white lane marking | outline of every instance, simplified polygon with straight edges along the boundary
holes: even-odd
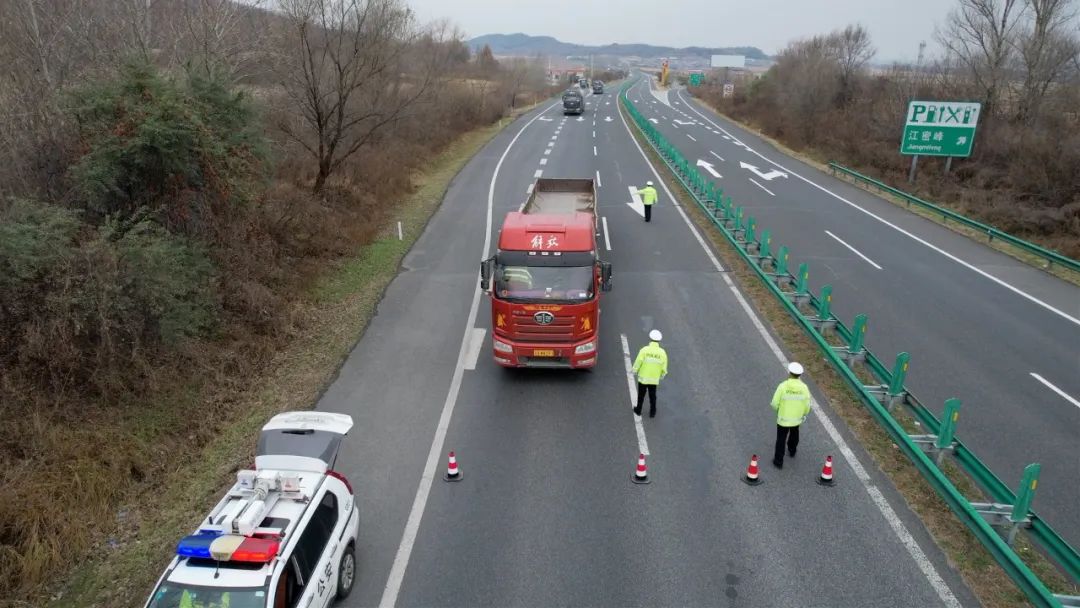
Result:
[[[768,158],[758,152],[746,147],[748,151],[758,156],[767,162],[829,195],[919,243],[1020,296],[1069,321],[1076,325],[1080,326],[1080,318],[1074,317],[1063,311],[1031,295],[1024,291],[956,256],[862,207]],[[729,133],[724,128],[714,122],[695,108],[694,111],[707,121],[725,133]]]
[[[878,509],[907,550],[943,603],[950,608],[961,608],[961,604],[885,498],[872,482],[868,474],[828,416],[812,396],[811,401],[812,411],[864,487]],[[726,284],[760,335],[779,362],[786,363],[787,358],[732,280],[728,273],[724,273],[716,258],[684,213],[684,218]],[[659,183],[671,199],[675,200],[667,185],[631,133],[632,140]],[[629,133],[630,127],[623,116],[623,123]]]
[[[547,144],[547,148],[552,148],[554,146],[554,142],[548,142]]]
[[[679,125],[674,122],[672,122],[672,126],[677,129],[679,128]]]
[[[592,132],[592,137],[594,138],[596,137],[596,133],[594,129]]]
[[[709,153],[721,161],[724,162],[724,159],[714,152],[712,151]]]
[[[1078,407],[1080,407],[1080,400],[1078,400],[1069,395],[1048,381],[1037,373],[1031,372],[1030,375],[1037,380],[1066,400]]]
[[[487,330],[484,328],[473,328],[469,338],[469,345],[466,358],[465,369],[471,371],[475,370],[481,350],[483,345]]]
[[[637,190],[636,186],[628,186],[628,190],[633,202],[627,203],[638,215],[644,218],[644,205],[640,197],[639,191]]]
[[[543,172],[543,170],[541,169],[537,169],[534,174],[534,178],[539,178],[542,176]]]
[[[722,138],[726,140],[731,140],[731,137],[730,137],[726,135],[722,135]]]
[[[695,142],[697,141],[692,135],[688,134],[686,134],[688,138]]]
[[[597,186],[602,188],[602,184],[599,172],[600,171],[596,170],[596,176]]]
[[[825,233],[850,250],[872,266],[881,271],[882,267],[852,246],[835,235],[828,230],[825,230]]]
[[[551,151],[551,149],[549,148],[544,151],[544,155],[550,155]]]
[[[527,194],[531,195],[533,191],[535,184],[536,183],[530,183],[527,188]],[[525,206],[523,202],[522,207]]]
[[[775,194],[770,191],[762,185],[752,178],[748,178],[749,180],[750,181],[769,194],[773,196],[775,196]]]
[[[629,347],[628,340],[625,334],[620,334],[627,380],[632,410],[636,407],[636,380],[634,379]],[[650,454],[641,416],[632,413],[634,419],[635,429],[638,441],[639,453],[649,456]]]
[[[602,224],[605,243],[605,247],[607,251],[611,251],[611,247],[607,220],[605,215],[602,218]]]
[[[553,135],[551,138],[552,141],[553,139],[553,141],[557,139],[557,135]]]
[[[594,156],[596,156],[598,155],[597,148],[598,147],[594,146],[593,147]]]
[[[549,159],[545,158],[541,158],[543,159],[540,159],[540,165],[546,165]]]
[[[474,329],[481,293],[477,282],[453,375],[413,503],[379,604],[380,608],[392,608],[396,603],[421,523],[430,491],[442,453],[450,421],[462,384],[470,330]],[[541,113],[527,122],[510,141],[496,164],[490,181],[487,200],[485,237],[482,258],[487,258],[491,245],[491,233],[495,184],[502,165],[512,147],[526,129],[540,117]],[[544,112],[556,106],[557,102],[546,108]]]

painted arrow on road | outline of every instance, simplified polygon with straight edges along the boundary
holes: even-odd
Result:
[[[539,120],[549,122],[554,120],[551,118],[544,117],[540,117]]]
[[[604,120],[606,122],[612,122],[613,120],[614,119],[610,116],[606,116]]]
[[[585,119],[581,116],[580,116],[575,120],[578,122],[583,122],[584,120]]]
[[[643,218],[645,212],[644,207],[639,194],[637,188],[633,186],[629,186],[628,188],[632,201],[626,204]]]
[[[778,177],[788,178],[788,174],[774,169],[767,173],[763,173],[755,166],[740,161],[740,168],[747,169],[754,173],[761,178],[770,181],[775,178]]]
[[[658,124],[659,121],[657,119],[653,118],[649,118],[648,120],[653,123],[656,124]]]
[[[681,125],[691,125],[695,124],[694,121],[686,121],[686,122],[676,119],[673,122],[677,123]]]
[[[696,166],[700,167],[704,167],[714,178],[720,178],[722,177],[714,168],[712,164],[701,159],[698,159],[696,165]]]

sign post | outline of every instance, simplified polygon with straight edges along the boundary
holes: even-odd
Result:
[[[981,108],[981,103],[962,102],[910,101],[900,149],[900,154],[913,156],[909,182],[914,182],[918,155],[947,157],[946,174],[951,166],[951,157],[967,157],[971,154],[977,122]]]

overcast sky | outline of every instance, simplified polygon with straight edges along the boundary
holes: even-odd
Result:
[[[424,21],[447,17],[470,37],[492,33],[518,33],[552,36],[565,42],[585,44],[640,43],[678,47],[693,46],[719,47],[750,45],[773,55],[790,40],[829,31],[857,21],[867,27],[878,50],[877,61],[915,59],[920,39],[928,42],[928,53],[938,48],[932,38],[935,24],[940,22],[955,4],[953,0],[575,0],[404,0]]]

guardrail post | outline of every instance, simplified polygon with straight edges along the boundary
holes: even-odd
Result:
[[[740,206],[735,208],[733,235],[736,240],[742,240],[745,229],[744,226],[744,209]]]
[[[810,298],[808,283],[808,274],[809,276],[808,264],[804,262],[799,267],[796,279],[795,291],[792,298],[795,305],[799,307],[809,302]]]
[[[771,232],[768,230],[763,230],[761,236],[758,247],[759,264],[764,268],[766,262],[772,262],[771,250],[770,246],[771,242]]]
[[[956,444],[954,440],[961,402],[956,398],[949,398],[945,403],[943,415],[938,434],[914,435],[909,436],[910,440],[920,446],[923,451],[932,455],[935,463],[940,470],[945,455],[956,448]]]
[[[897,356],[887,390],[887,396],[886,405],[890,410],[897,403],[903,400],[906,393],[904,386],[906,378],[906,374],[909,366],[910,356],[908,352],[901,352]],[[948,407],[948,403],[946,403],[946,408]]]
[[[867,324],[867,314],[860,314],[855,317],[851,331],[851,338],[847,347],[842,354],[846,362],[850,365],[854,361],[862,361],[865,357],[865,350],[863,345]]]
[[[1011,546],[1018,530],[1021,525],[1031,523],[1028,515],[1037,485],[1041,467],[1039,463],[1033,463],[1025,467],[1020,485],[1016,494],[1017,497],[1008,520],[1012,523],[1008,533],[1007,542]]]
[[[778,251],[775,262],[775,273],[778,285],[782,287],[791,280],[788,273],[788,265],[789,251],[787,246],[781,246]]]
[[[745,237],[747,255],[755,256],[759,250],[756,235],[756,220],[752,216],[747,218],[747,223]]]
[[[831,285],[824,285],[821,290],[821,295],[818,301],[817,317],[808,318],[808,322],[823,335],[833,330],[836,324],[836,319],[832,318],[831,311],[832,288]]]

